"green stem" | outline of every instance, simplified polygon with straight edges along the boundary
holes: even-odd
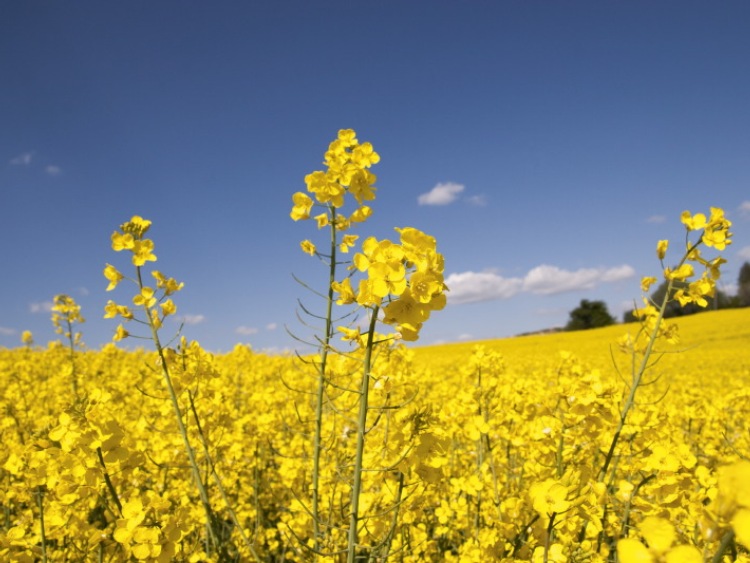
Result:
[[[628,396],[623,408],[618,425],[609,449],[603,466],[598,476],[598,481],[603,482],[610,464],[614,456],[614,452],[625,424],[628,415],[635,402],[636,393],[641,383],[648,366],[651,354],[659,333],[660,326],[663,320],[668,300],[669,302],[674,280],[670,279],[662,302],[659,307],[659,312],[638,369],[634,372]],[[702,242],[702,238],[689,248],[679,263],[676,269],[683,265],[694,249]]]
[[[107,470],[101,447],[97,447],[96,449],[99,461],[103,469],[103,474],[106,486],[116,505],[121,516],[122,516],[122,506],[116,491]]]
[[[209,451],[206,437],[201,426],[200,420],[195,406],[192,394],[188,392],[191,410],[194,417],[200,440],[208,466],[218,490],[234,524],[237,528],[241,537],[256,561],[260,561],[259,556],[245,533],[237,516],[230,502],[226,492]]]
[[[75,356],[75,344],[73,334],[73,326],[69,318],[66,318],[67,325],[68,329],[67,334],[69,342],[71,367],[72,389],[75,397],[78,398],[78,386],[76,369]]]
[[[368,332],[365,352],[363,373],[360,393],[356,451],[353,478],[353,484],[351,492],[351,507],[348,540],[347,563],[354,563],[358,539],[359,505],[363,467],[363,462],[368,406],[369,382],[375,328],[380,307],[375,306],[372,311]]]
[[[43,563],[47,563],[46,536],[44,517],[43,496],[43,492],[41,487],[37,487],[36,494],[35,494],[38,507],[40,511],[40,532],[41,538],[42,560]]]
[[[337,245],[336,212],[335,208],[331,204],[329,208],[331,215],[330,221],[331,243],[328,290],[325,325],[325,333],[321,349],[316,395],[314,440],[313,445],[312,503],[312,509],[314,544],[314,551],[319,552],[321,539],[319,502],[320,494],[319,488],[320,476],[320,461],[322,450],[322,431],[324,398],[327,381],[326,370],[328,353],[332,336],[332,320],[334,296],[333,284],[335,280],[336,270],[336,251]]]
[[[151,309],[145,303],[143,307],[145,312],[162,369],[162,373],[169,395],[177,421],[178,427],[189,461],[194,481],[198,490],[202,505],[206,514],[208,531],[212,544],[220,551],[219,537],[215,528],[215,519],[208,495],[200,474],[200,469],[197,462],[194,451],[190,443],[187,431],[183,419],[183,414],[181,410],[176,392],[173,385],[167,361],[159,338],[158,331],[151,316]],[[141,268],[137,266],[137,274],[139,289],[143,288]]]

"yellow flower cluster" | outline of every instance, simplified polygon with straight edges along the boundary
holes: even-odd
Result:
[[[353,269],[367,273],[367,278],[360,280],[356,293],[348,276],[341,282],[333,282],[333,289],[339,296],[337,303],[341,305],[354,303],[371,308],[383,306],[383,323],[396,326],[403,340],[412,341],[416,340],[423,323],[429,318],[431,311],[442,309],[446,303],[445,291],[446,287],[443,278],[443,256],[437,252],[435,239],[414,228],[398,228],[401,245],[387,240],[378,241],[375,237],[368,237],[362,244],[362,252],[355,255],[353,261]],[[349,340],[360,338],[357,330],[339,327]]]
[[[723,209],[711,207],[709,219],[702,213],[693,215],[688,211],[682,212],[681,219],[686,228],[685,252],[676,267],[665,267],[663,263],[669,247],[669,240],[658,240],[656,253],[663,266],[663,279],[668,283],[664,303],[652,303],[648,297],[643,298],[644,307],[636,309],[633,313],[635,317],[641,320],[643,329],[634,340],[628,334],[619,341],[624,351],[643,353],[648,347],[651,333],[657,331],[657,338],[662,338],[673,344],[679,341],[676,325],[663,322],[663,312],[668,302],[673,300],[684,306],[693,303],[700,307],[707,307],[708,299],[716,296],[716,284],[721,275],[720,267],[727,261],[720,256],[709,259],[703,257],[700,249],[701,245],[723,251],[731,242],[732,234],[729,230],[731,222],[725,219]],[[645,294],[657,281],[657,277],[649,276],[641,279],[641,289]],[[703,272],[699,278],[694,279],[696,266],[703,267]],[[700,233],[696,240],[691,241],[689,237],[694,230]]]
[[[130,251],[132,263],[136,268],[136,278],[131,280],[138,286],[138,291],[132,299],[133,306],[144,311],[147,321],[141,321],[153,326],[157,331],[161,327],[165,318],[176,314],[177,308],[170,296],[183,288],[184,283],[166,277],[160,271],[154,270],[150,273],[155,282],[155,287],[145,286],[141,269],[147,261],[156,261],[157,257],[153,254],[154,244],[152,240],[143,238],[152,223],[139,216],[133,216],[131,220],[121,225],[120,231],[116,231],[111,235],[112,249],[118,252],[125,250]],[[106,305],[104,318],[121,318],[125,321],[130,321],[136,318],[131,307],[109,300]],[[113,291],[125,277],[118,269],[108,263],[102,273],[108,281],[107,291]],[[119,341],[131,335],[121,323],[116,330],[112,340]]]

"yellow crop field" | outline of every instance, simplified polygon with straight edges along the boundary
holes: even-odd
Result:
[[[705,306],[714,293],[723,258],[702,256],[703,251],[723,251],[732,236],[721,209],[680,217],[688,237],[674,268],[664,265],[668,240],[655,245],[668,290],[660,303],[646,298],[635,323],[576,332],[543,334],[483,342],[411,348],[406,345],[447,302],[443,260],[434,238],[412,227],[397,228],[398,240],[359,239],[349,231],[369,217],[375,178],[368,170],[380,157],[351,130],[342,130],[325,155],[326,170],[307,175],[308,193],[293,194],[292,220],[312,219],[331,236],[327,249],[305,239],[301,250],[322,261],[330,273],[321,314],[302,311],[323,327],[309,339],[318,351],[306,356],[269,356],[239,345],[227,354],[214,355],[182,336],[165,334],[164,319],[175,314],[183,284],[150,266],[157,261],[147,219],[135,215],[111,234],[112,249],[130,259],[104,266],[103,275],[114,298],[103,305],[104,316],[119,321],[113,341],[96,351],[85,348],[80,308],[70,296],[56,296],[51,319],[62,339],[41,347],[26,333],[22,349],[0,349],[0,504],[2,508],[1,561],[121,561],[398,562],[441,561],[681,563],[750,561],[750,308],[716,311],[670,320],[663,318],[669,300]],[[126,351],[115,343],[136,336],[150,347]],[[657,278],[641,279],[644,295]]]

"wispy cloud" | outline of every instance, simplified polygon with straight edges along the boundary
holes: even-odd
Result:
[[[476,196],[472,196],[467,199],[468,203],[475,206],[483,207],[487,205],[487,200],[485,196],[483,195],[474,195]]]
[[[276,323],[270,323],[266,325],[266,330],[271,331],[273,331],[277,329],[278,328],[278,324]]]
[[[29,311],[33,314],[42,313],[47,313],[51,312],[53,305],[52,301],[45,301],[43,302],[36,302],[30,303],[29,307]]]
[[[596,268],[585,268],[573,271],[569,271],[550,265],[540,265],[528,272],[524,279],[523,290],[538,294],[548,295],[585,289],[591,289],[601,282],[612,282],[631,277],[636,274],[632,267],[625,265],[610,269]]]
[[[27,166],[31,163],[33,156],[33,152],[26,152],[15,157],[10,160],[10,164],[14,165],[18,165]]]
[[[428,192],[418,196],[418,205],[431,205],[433,206],[447,205],[455,201],[460,193],[464,191],[465,187],[464,185],[448,182],[450,183],[439,183]]]
[[[740,259],[750,260],[750,246],[745,246],[738,250],[737,255]]]
[[[741,203],[738,208],[740,212],[740,214],[744,217],[750,217],[750,200],[746,200]]]
[[[5,336],[11,336],[17,334],[17,331],[14,329],[0,326],[0,335]]]
[[[660,224],[665,222],[667,218],[663,215],[653,215],[649,217],[645,220],[649,223],[654,224]]]
[[[206,319],[204,315],[200,314],[187,314],[180,317],[179,320],[186,325],[195,325],[203,323]]]
[[[489,272],[469,272],[451,274],[444,280],[449,289],[448,301],[455,304],[476,302],[509,298],[520,292],[523,286],[523,280],[518,278],[505,278],[495,273]]]
[[[244,326],[240,326],[235,329],[235,333],[240,334],[238,335],[248,336],[257,334],[259,331],[257,328]]]
[[[49,165],[45,167],[45,172],[50,176],[58,176],[62,174],[62,170],[59,166],[53,165]]]
[[[493,272],[472,272],[454,273],[448,276],[445,281],[450,290],[448,297],[449,303],[456,304],[478,302],[510,298],[521,292],[527,292],[543,295],[549,295],[593,288],[602,283],[610,283],[629,278],[635,275],[635,271],[630,265],[623,265],[611,268],[587,268],[571,271],[549,265],[540,265],[529,271],[523,278],[517,277],[506,278]]]

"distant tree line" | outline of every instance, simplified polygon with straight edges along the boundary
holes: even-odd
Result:
[[[664,314],[664,318],[669,318],[694,314],[710,310],[745,307],[750,306],[750,263],[745,262],[740,269],[738,279],[738,290],[736,296],[729,296],[724,292],[717,289],[715,296],[708,298],[708,307],[702,308],[692,303],[682,306],[676,301],[669,301]],[[609,313],[606,303],[602,301],[592,301],[583,299],[579,305],[569,313],[569,320],[564,329],[570,331],[602,327],[614,324],[617,320]],[[650,294],[650,300],[655,303],[662,303],[667,290],[668,283],[664,281]],[[623,316],[623,322],[633,322],[637,320],[634,315],[634,309],[625,312]],[[688,283],[675,281],[672,286],[672,294],[678,290],[687,287]]]

